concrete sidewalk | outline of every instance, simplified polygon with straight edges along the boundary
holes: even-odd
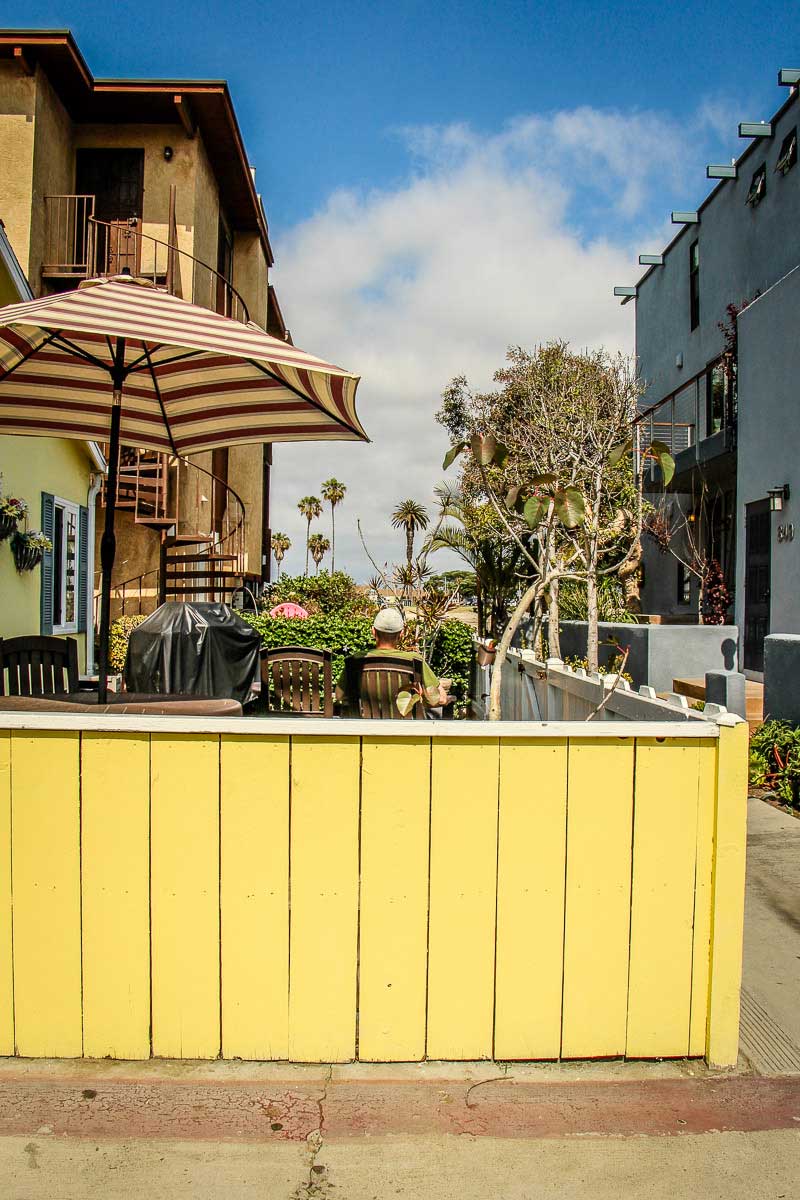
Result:
[[[746,898],[741,1033],[741,1052],[753,1069],[762,1074],[773,1075],[800,1072],[800,820],[758,799],[748,801],[747,887]]]

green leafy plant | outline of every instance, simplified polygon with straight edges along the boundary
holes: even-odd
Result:
[[[786,804],[795,808],[800,808],[800,729],[785,721],[772,719],[765,722],[752,734],[750,742],[750,784],[770,789]]]
[[[454,682],[450,692],[455,698],[456,711],[462,711],[469,700],[474,654],[473,631],[468,625],[456,618],[442,621],[435,636],[430,656],[430,664],[435,674],[441,678],[450,678]]]
[[[322,614],[331,615],[372,617],[377,610],[374,602],[366,591],[359,589],[351,577],[345,572],[330,572],[323,570],[316,576],[283,576],[268,587],[262,602],[263,609],[267,612],[280,603],[293,602],[301,605],[312,615]]]
[[[301,619],[278,617],[270,617],[267,613],[255,614],[243,612],[241,617],[259,633],[262,647],[272,649],[282,646],[304,646],[332,651],[334,679],[342,672],[345,656],[363,653],[375,646],[371,617],[335,614],[320,614]]]
[[[137,614],[118,617],[111,625],[109,637],[109,666],[115,672],[120,673],[124,671],[130,635],[146,618],[147,614]]]

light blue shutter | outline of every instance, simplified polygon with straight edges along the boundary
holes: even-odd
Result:
[[[51,635],[53,631],[53,551],[43,553],[40,572],[41,610],[40,626],[42,635]],[[43,534],[52,542],[54,537],[55,515],[54,495],[42,492],[41,526]]]
[[[88,508],[82,505],[79,510],[78,544],[77,553],[77,586],[78,590],[77,603],[77,626],[79,632],[87,632],[87,582],[88,546]]]

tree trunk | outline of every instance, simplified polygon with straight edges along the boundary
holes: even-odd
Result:
[[[476,599],[477,621],[477,631],[480,638],[486,638],[485,614],[482,589],[480,579],[476,576]]]
[[[332,528],[331,551],[332,557],[331,568],[331,574],[333,574],[335,570],[335,506],[332,502],[331,507]]]
[[[305,577],[308,578],[309,562],[309,550],[310,528],[310,517],[307,522],[307,533],[306,550],[305,573]]]
[[[521,620],[540,591],[541,584],[539,580],[531,585],[524,594],[507,624],[497,649],[494,665],[492,671],[489,712],[489,721],[495,721],[501,719],[501,686],[502,672],[512,640]]]
[[[413,553],[414,531],[409,524],[406,528],[408,580],[406,584],[407,598],[410,605],[413,598],[413,581],[412,577],[413,561]]]
[[[554,578],[550,585],[548,607],[548,657],[561,658],[559,619],[559,578]]]
[[[596,672],[598,668],[599,656],[598,611],[598,597],[596,569],[590,569],[587,575],[587,667],[589,672]]]

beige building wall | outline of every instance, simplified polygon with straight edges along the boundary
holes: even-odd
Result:
[[[220,204],[218,187],[202,142],[198,135],[194,140],[197,147],[194,182],[194,256],[212,268],[216,268],[217,260]],[[195,267],[194,290],[194,302],[212,309],[216,309],[216,278],[211,272],[200,267]]]
[[[29,259],[36,103],[36,79],[23,73],[18,63],[8,60],[0,60],[0,162],[2,166],[2,192],[0,196],[0,215],[23,271],[30,276]]]
[[[242,297],[248,308],[250,319],[266,329],[268,300],[268,268],[265,254],[258,232],[237,231],[234,238],[233,269],[233,284]]]
[[[31,201],[31,223],[28,277],[34,290],[39,291],[42,264],[46,251],[45,241],[46,233],[45,197],[73,194],[75,186],[74,156],[72,148],[72,121],[41,68],[37,66],[36,81],[35,136]]]
[[[229,486],[235,490],[244,504],[246,513],[245,571],[261,576],[262,515],[263,444],[252,445],[231,447],[229,452],[228,473]]]

